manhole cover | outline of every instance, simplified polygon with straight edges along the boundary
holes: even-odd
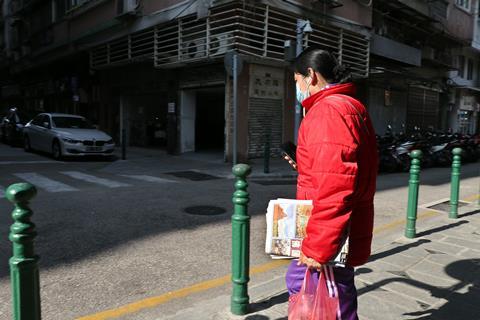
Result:
[[[226,211],[227,210],[221,207],[211,206],[192,206],[184,209],[185,212],[189,214],[196,215],[207,215],[205,216],[212,215],[220,215],[225,213]]]
[[[194,171],[176,171],[178,172],[173,172],[167,173],[167,174],[175,176],[175,177],[184,178],[194,181],[202,181],[218,179],[220,178],[218,177],[203,173]]]
[[[432,206],[430,206],[428,208],[439,211],[449,212],[450,210],[450,202],[449,200]],[[468,203],[460,201],[459,200],[458,205],[459,208],[464,206],[468,205]]]
[[[295,180],[256,180],[252,182],[265,186],[276,185],[296,185],[297,181]]]

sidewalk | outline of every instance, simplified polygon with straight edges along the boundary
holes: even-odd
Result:
[[[233,178],[232,169],[232,164],[224,161],[224,156],[223,152],[191,152],[180,155],[168,155],[165,150],[133,147],[127,148],[126,160],[121,160],[121,150],[115,150],[115,154],[118,158],[118,160],[110,164],[106,170],[119,170],[128,169],[130,173],[133,170],[140,174],[153,171],[163,172],[186,170],[198,172],[224,178]],[[250,159],[247,164],[251,166],[252,172],[248,178],[289,178],[296,177],[297,173],[290,166],[287,161],[279,157],[270,158],[268,174],[264,172],[264,158]]]
[[[464,319],[480,319],[480,208],[477,201],[473,199],[471,203],[459,209],[459,220],[450,220],[446,212],[427,212],[435,217],[417,222],[417,238],[410,240],[403,237],[403,225],[388,232],[378,232],[375,236],[373,252],[369,263],[356,269],[356,282],[359,298],[359,315],[362,320],[436,319],[441,320]],[[279,276],[264,283],[250,284],[249,291],[252,312],[245,316],[233,316],[229,311],[230,296],[227,295],[204,301],[180,312],[173,316],[158,318],[158,320],[183,320],[187,319],[210,320],[246,319],[253,320],[287,320],[287,297],[283,276]]]

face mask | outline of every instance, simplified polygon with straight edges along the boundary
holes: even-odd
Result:
[[[310,96],[310,93],[308,89],[309,89],[310,85],[311,84],[307,83],[305,79],[302,80],[307,84],[307,89],[305,93],[303,90],[302,92],[298,83],[296,85],[296,97],[298,102],[301,103]]]

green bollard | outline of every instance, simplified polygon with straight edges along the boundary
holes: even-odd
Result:
[[[236,315],[243,315],[247,313],[249,304],[248,288],[249,274],[250,220],[248,213],[248,209],[249,195],[247,191],[248,184],[245,178],[251,173],[251,168],[245,164],[239,164],[234,166],[232,171],[236,178],[235,187],[235,191],[233,195],[234,212],[232,216],[232,285],[231,312]]]
[[[406,238],[415,238],[416,234],[416,229],[417,209],[418,205],[419,183],[420,166],[422,154],[421,150],[415,150],[410,153],[410,157],[412,158],[410,169],[409,188],[408,196],[407,219],[405,233]]]
[[[451,179],[451,188],[450,207],[449,218],[454,219],[458,219],[458,204],[459,198],[460,176],[461,160],[462,148],[454,148],[452,152],[453,154],[452,168]]]
[[[30,221],[33,211],[28,207],[29,202],[37,193],[36,189],[33,185],[26,183],[18,183],[10,186],[6,191],[6,198],[15,205],[12,215],[14,222],[10,229],[10,234],[9,238],[13,245],[13,255],[9,262],[10,266],[13,301],[13,320],[41,320],[41,313],[38,263],[39,257],[34,254],[34,247],[33,243],[36,236],[35,225]]]

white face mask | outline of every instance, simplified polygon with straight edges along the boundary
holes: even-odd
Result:
[[[296,97],[298,102],[301,103],[310,96],[309,88],[311,84],[306,81],[304,77],[303,80],[307,86],[307,90],[304,92],[303,90],[302,92],[298,83],[296,83]]]

